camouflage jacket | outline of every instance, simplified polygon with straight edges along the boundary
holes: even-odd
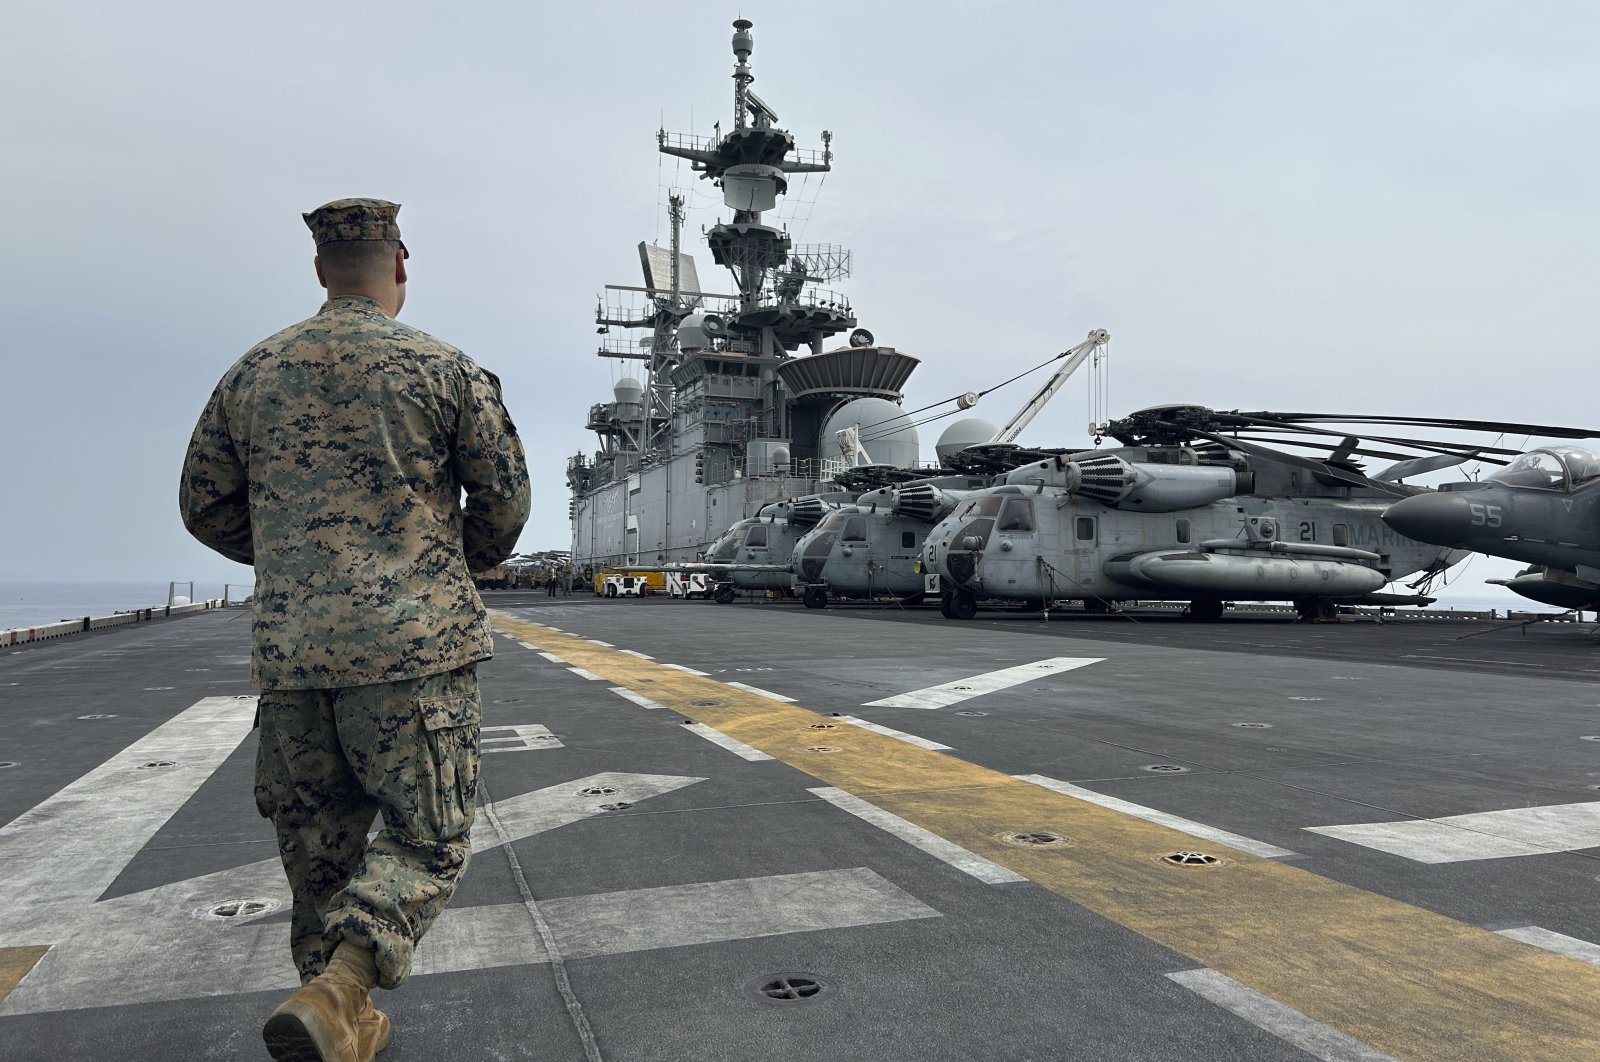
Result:
[[[344,295],[326,301],[317,315],[277,334],[253,348],[224,375],[201,415],[187,451],[179,493],[184,524],[197,539],[228,558],[255,566],[253,677],[263,689],[328,688],[396,681],[443,672],[492,655],[485,610],[468,573],[497,565],[511,553],[530,510],[530,490],[522,445],[501,401],[499,381],[458,349],[393,319],[371,298]]]

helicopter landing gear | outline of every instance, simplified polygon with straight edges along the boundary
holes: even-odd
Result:
[[[1301,598],[1294,600],[1293,604],[1299,614],[1301,622],[1324,623],[1338,621],[1338,608],[1335,602],[1327,598]]]
[[[721,584],[715,590],[712,596],[714,601],[719,604],[728,604],[734,602],[736,595],[736,588],[731,584]]]
[[[971,591],[965,590],[958,590],[941,596],[941,614],[947,618],[953,619],[966,620],[972,619],[976,614],[977,608],[977,599]]]
[[[826,588],[819,586],[806,587],[803,596],[803,604],[810,609],[818,609],[826,607],[828,598]]]
[[[1226,606],[1222,600],[1214,598],[1201,598],[1191,600],[1189,607],[1183,615],[1184,619],[1193,622],[1211,623],[1220,621]]]

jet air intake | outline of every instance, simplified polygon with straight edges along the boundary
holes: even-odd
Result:
[[[1231,467],[1134,463],[1116,455],[1106,454],[1077,458],[1058,457],[1028,464],[1005,475],[1007,484],[1053,486],[1113,508],[1147,512],[1171,512],[1194,508],[1233,496],[1241,490],[1237,475]]]

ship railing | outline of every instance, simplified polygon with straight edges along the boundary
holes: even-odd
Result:
[[[651,336],[636,337],[625,334],[607,334],[600,339],[597,352],[598,356],[642,360],[648,360],[651,352]]]
[[[693,134],[669,133],[664,130],[658,130],[658,145],[665,149],[675,149],[695,152],[714,153],[719,141],[712,137]]]
[[[780,304],[795,305],[807,308],[824,308],[847,314],[852,312],[849,299],[841,292],[808,284],[798,292],[789,291],[779,282],[766,285],[761,291],[758,301],[765,304]]]

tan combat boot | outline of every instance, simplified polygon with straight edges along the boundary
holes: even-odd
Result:
[[[263,1029],[263,1039],[272,1058],[278,1062],[368,1062],[389,1044],[391,1025],[387,1016],[373,1007],[369,993],[360,988],[323,976],[314,979],[300,988],[269,1017]]]

